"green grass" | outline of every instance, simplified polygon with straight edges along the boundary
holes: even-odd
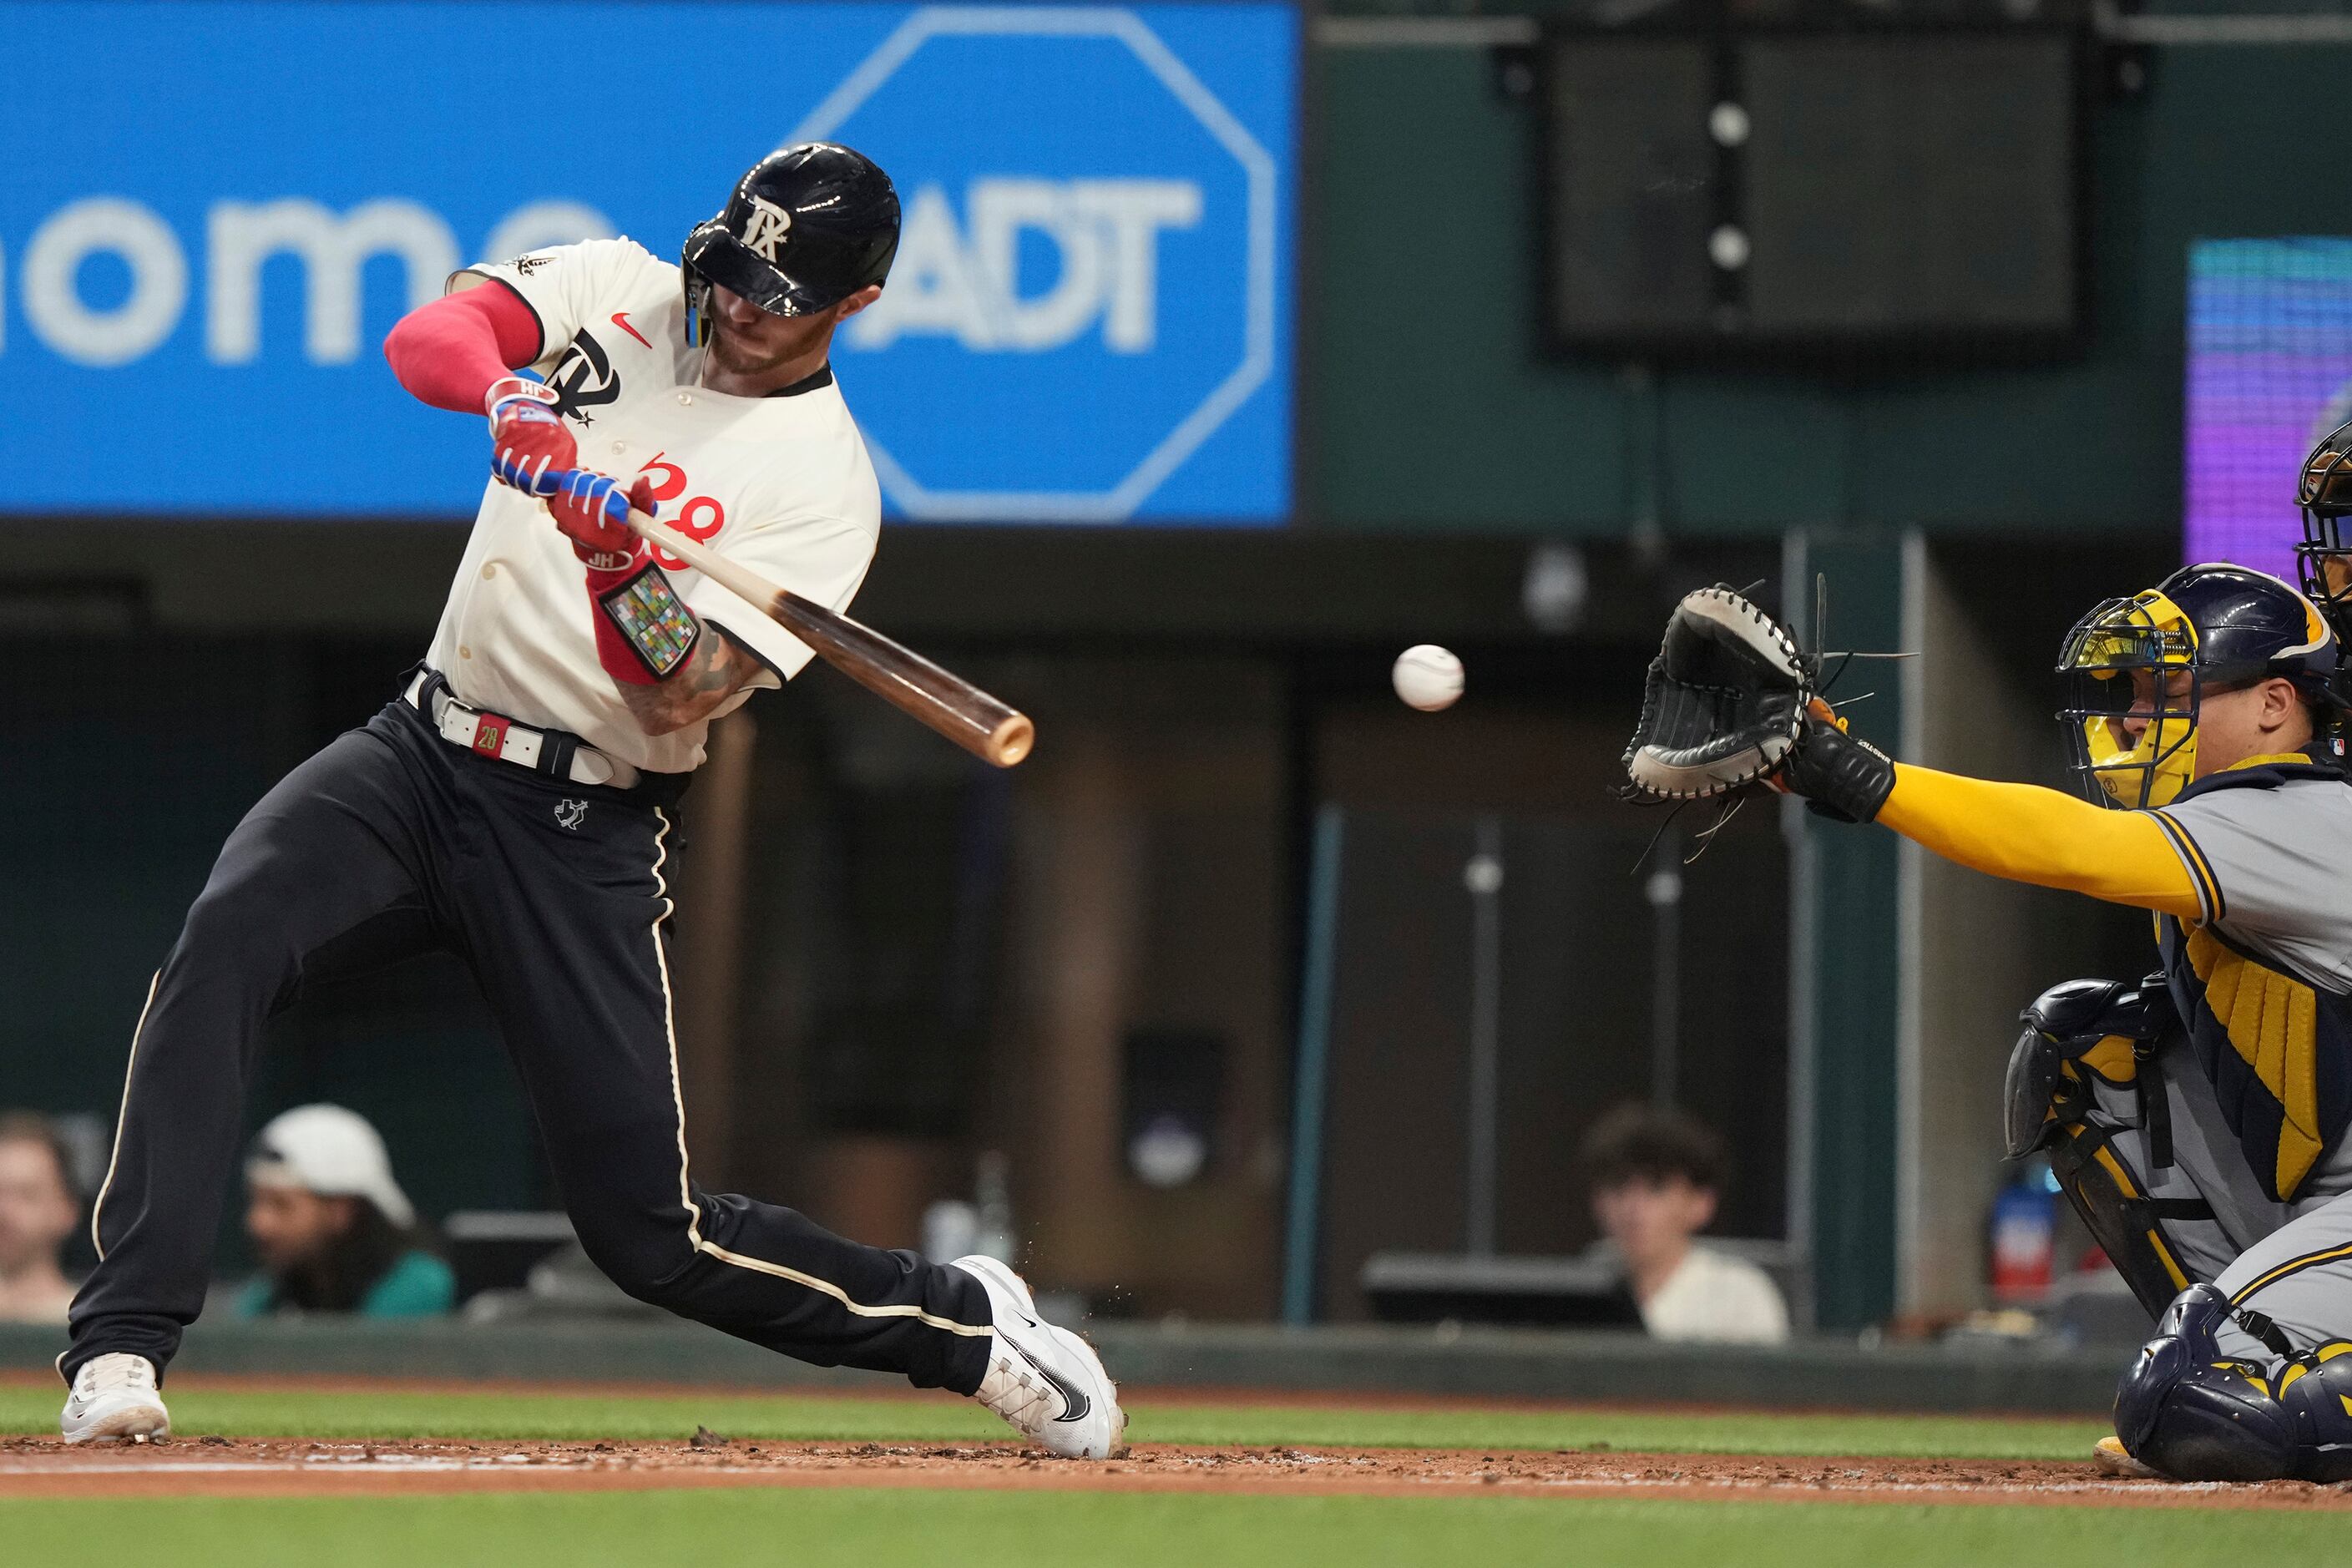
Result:
[[[2107,1427],[2099,1422],[1857,1415],[1779,1415],[1499,1408],[1375,1409],[1307,1405],[1227,1405],[1148,1402],[1134,1409],[1130,1436],[1140,1441],[1246,1446],[1582,1448],[1603,1443],[1613,1448],[1654,1451],[2010,1458],[2082,1458]],[[350,1391],[215,1387],[197,1383],[170,1392],[175,1428],[184,1435],[611,1440],[683,1438],[701,1424],[734,1438],[951,1442],[1005,1437],[1007,1429],[985,1411],[952,1397],[874,1399],[747,1394]],[[61,1392],[45,1383],[0,1384],[0,1434],[53,1433]]]
[[[723,1490],[593,1494],[474,1494],[404,1499],[110,1500],[99,1506],[43,1500],[0,1503],[0,1536],[13,1563],[139,1563],[178,1568],[434,1568],[692,1564],[694,1568],[821,1563],[1101,1568],[1196,1568],[1207,1564],[1311,1565],[1577,1563],[1580,1568],[1691,1563],[1696,1568],[1821,1568],[1847,1563],[1916,1568],[2031,1563],[2158,1568],[2227,1561],[2326,1562],[2341,1553],[2345,1529],[2340,1515],[2023,1507],[1455,1499],[1226,1497],[1090,1493],[844,1490]]]

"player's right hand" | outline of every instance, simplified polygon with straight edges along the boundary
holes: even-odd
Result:
[[[645,546],[639,536],[624,523],[613,521],[609,512],[613,497],[622,489],[620,480],[584,468],[569,473],[545,502],[558,527],[572,542],[575,553],[593,570],[615,571],[633,565]],[[649,516],[656,514],[650,477],[640,474],[625,493],[630,507]]]
[[[485,399],[493,434],[492,472],[499,480],[529,494],[545,497],[554,492],[553,476],[578,467],[576,442],[553,406],[554,394],[541,384],[510,376],[493,384]]]

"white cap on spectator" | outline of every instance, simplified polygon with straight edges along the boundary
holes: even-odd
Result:
[[[362,1115],[331,1104],[313,1104],[289,1110],[269,1121],[256,1137],[246,1169],[247,1179],[256,1185],[299,1188],[321,1195],[367,1198],[396,1227],[405,1229],[415,1223],[414,1206],[394,1181],[384,1143],[377,1131]]]

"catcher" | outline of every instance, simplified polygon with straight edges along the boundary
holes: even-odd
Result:
[[[1662,800],[1721,796],[1769,784],[1843,820],[1880,823],[1955,862],[2011,879],[2077,891],[2155,912],[2162,972],[2140,985],[2074,981],[2031,1005],[2006,1080],[2011,1153],[2045,1148],[2074,1208],[2160,1324],[2121,1384],[2105,1458],[2183,1479],[2352,1479],[2352,893],[2340,870],[2352,858],[2352,784],[2341,770],[2336,637],[2315,604],[2279,579],[2233,565],[2185,567],[2152,591],[2099,604],[2068,633],[2059,667],[2073,691],[2061,713],[2088,804],[2059,792],[1902,765],[1847,731],[1813,693],[1814,661],[1753,605],[1722,588],[1687,595],[1671,621],[1626,764],[1638,791]]]

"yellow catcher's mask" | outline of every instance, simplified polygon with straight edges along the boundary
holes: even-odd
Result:
[[[2152,590],[2099,604],[2069,631],[2058,670],[2070,686],[2069,705],[2060,710],[2087,797],[2132,808],[2160,806],[2176,799],[2197,773],[2201,706],[2206,700],[2273,679],[2289,681],[2302,699],[2315,735],[2333,742],[2346,699],[2338,687],[2340,649],[2319,607],[2288,584],[2267,574],[2225,562],[2185,565]]]
[[[2199,637],[2195,623],[2159,589],[2105,602],[2075,626],[2062,654],[2061,670],[2074,685],[2063,714],[2074,744],[2077,770],[2095,781],[2108,802],[2130,809],[2171,803],[2194,776],[2199,688],[2196,663]]]
[[[2088,764],[2099,786],[2115,804],[2128,808],[2162,805],[2172,802],[2195,775],[2196,732],[2193,718],[2185,719],[2176,712],[2157,715],[2135,740],[2119,719],[2095,715],[2082,719]]]

